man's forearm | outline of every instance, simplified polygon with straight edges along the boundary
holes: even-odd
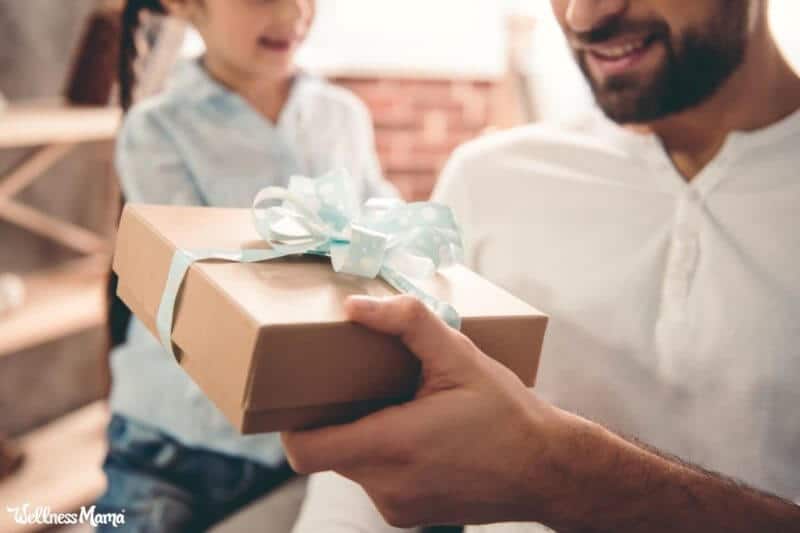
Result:
[[[574,461],[561,477],[562,484],[553,487],[553,496],[543,507],[551,525],[562,533],[579,532],[642,532],[681,531],[686,533],[715,531],[736,532],[800,532],[800,507],[784,500],[741,485],[720,475],[707,472],[626,440],[597,425],[572,416],[572,435],[564,452],[584,459]]]
[[[558,409],[527,389],[515,374],[486,355],[460,333],[448,327],[421,302],[409,296],[385,299],[353,298],[347,301],[350,319],[380,332],[399,336],[422,363],[422,383],[414,399],[347,424],[283,434],[283,442],[292,466],[301,473],[333,470],[361,485],[389,524],[402,527],[430,524],[539,521],[563,533],[755,532],[800,533],[800,507],[741,486],[718,475],[707,473],[625,440],[591,422]]]

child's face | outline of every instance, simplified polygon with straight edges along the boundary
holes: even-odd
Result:
[[[285,77],[291,74],[293,67],[293,59],[298,47],[306,37],[314,16],[314,0],[195,0],[196,6],[190,10],[189,18],[205,40],[207,52],[217,62],[222,61],[229,67],[251,76]]]

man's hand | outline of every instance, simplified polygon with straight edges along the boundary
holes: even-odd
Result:
[[[348,425],[284,434],[283,439],[291,463],[297,471],[305,473],[334,470],[359,483],[364,487],[389,523],[401,527],[437,523],[485,523],[531,516],[532,499],[510,499],[511,494],[524,495],[533,483],[528,476],[539,469],[535,466],[550,462],[550,457],[560,446],[557,430],[563,426],[564,415],[556,409],[538,400],[511,371],[485,355],[464,335],[448,327],[416,299],[406,295],[381,301],[354,297],[346,303],[350,318],[378,331],[399,336],[422,361],[422,384],[413,402],[386,409]]]
[[[399,336],[422,361],[422,383],[413,401],[380,411],[350,424],[282,435],[291,465],[301,473],[333,470],[361,484],[390,524],[400,527],[436,524],[475,524],[512,521],[538,521],[564,532],[746,532],[760,531],[800,533],[800,507],[701,470],[624,439],[591,422],[562,411],[539,399],[510,371],[481,352],[465,336],[449,328],[413,298],[404,296],[381,300],[351,298],[346,305],[351,319],[379,331]]]

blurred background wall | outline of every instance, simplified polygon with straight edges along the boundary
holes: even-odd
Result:
[[[98,370],[98,356],[103,345],[102,327],[0,358],[0,433],[18,434],[102,395],[102,380]],[[57,98],[62,94],[70,67],[73,52],[79,41],[87,16],[98,2],[94,0],[0,0],[0,91],[11,101]],[[107,201],[110,164],[111,143],[105,142],[81,146],[16,197],[22,201],[87,228],[108,232]],[[26,273],[50,268],[76,257],[74,253],[7,222],[0,221],[0,273],[7,271]],[[5,174],[31,154],[32,149],[0,149],[0,175]]]
[[[496,0],[407,0],[403,2],[379,2],[367,0],[323,0],[318,3],[318,22],[299,60],[307,69],[328,77],[356,92],[369,105],[375,121],[377,146],[386,175],[408,199],[421,200],[429,197],[438,173],[455,147],[479,135],[505,112],[501,108],[511,107],[511,114],[517,116],[521,102],[505,99],[496,92],[503,81],[507,66],[505,14]]]

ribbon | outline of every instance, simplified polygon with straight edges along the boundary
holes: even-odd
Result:
[[[253,222],[259,235],[270,245],[270,249],[220,250],[216,249],[177,250],[174,254],[156,317],[159,338],[164,347],[176,358],[172,345],[172,329],[177,296],[187,272],[194,262],[212,259],[246,263],[261,262],[289,256],[307,254],[330,257],[334,272],[368,278],[380,277],[397,291],[415,296],[453,328],[460,329],[461,319],[453,307],[429,294],[413,283],[412,278],[430,278],[442,267],[460,260],[463,250],[460,231],[450,208],[433,202],[406,203],[395,199],[372,199],[360,207],[351,188],[352,180],[344,170],[313,179],[299,176],[291,177],[288,188],[268,187],[258,193],[252,205]]]

